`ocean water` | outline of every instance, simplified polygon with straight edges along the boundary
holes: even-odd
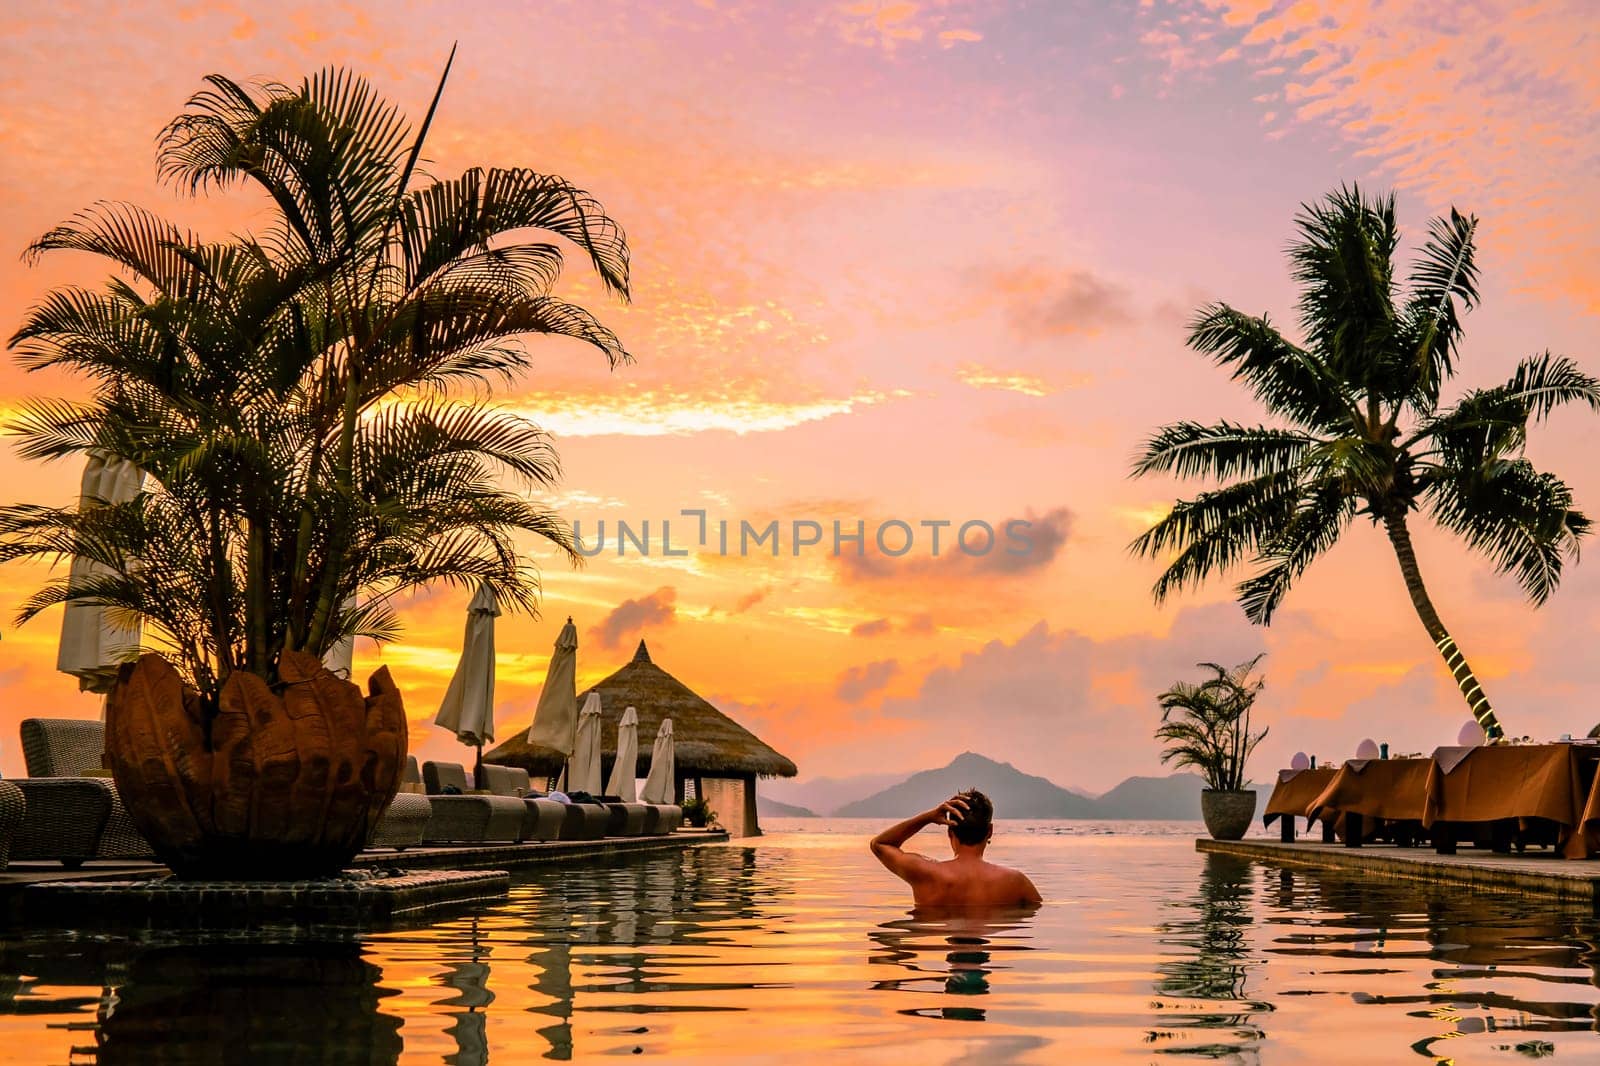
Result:
[[[1034,915],[1001,920],[914,918],[905,889],[873,862],[863,843],[878,822],[771,820],[767,837],[621,863],[542,871],[519,879],[509,900],[424,927],[376,934],[255,937],[87,936],[8,929],[0,937],[0,1058],[13,1063],[229,1062],[473,1063],[636,1058],[667,1062],[950,1063],[1171,1062],[1173,1057],[1247,1063],[1511,1063],[1551,1055],[1556,1062],[1600,1062],[1600,926],[1590,911],[1553,902],[1266,866],[1193,851],[1193,824],[999,822],[993,858],[1026,868],[1049,902]],[[931,853],[943,843],[929,833],[919,841]]]

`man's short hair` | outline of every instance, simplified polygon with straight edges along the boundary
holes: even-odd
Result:
[[[984,843],[990,836],[994,814],[993,804],[985,794],[975,789],[960,792],[958,797],[965,802],[966,810],[959,822],[949,828],[960,843],[970,846]]]

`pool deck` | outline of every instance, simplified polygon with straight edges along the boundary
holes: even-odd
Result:
[[[351,862],[351,870],[398,869],[421,871],[447,870],[512,871],[541,866],[615,860],[645,853],[680,850],[702,844],[727,841],[729,835],[723,830],[681,829],[668,835],[610,838],[599,840],[412,847],[404,850],[376,849],[361,853]],[[118,860],[95,860],[71,870],[56,862],[14,862],[0,873],[0,914],[4,914],[30,886],[66,882],[126,881],[166,877],[167,869],[159,863]]]
[[[1375,877],[1405,879],[1503,893],[1523,893],[1593,902],[1600,901],[1600,861],[1568,861],[1547,851],[1511,856],[1466,847],[1455,855],[1439,855],[1427,849],[1372,846],[1353,848],[1318,842],[1284,843],[1266,840],[1219,841],[1199,837],[1196,850],[1288,866],[1301,866],[1355,872]]]

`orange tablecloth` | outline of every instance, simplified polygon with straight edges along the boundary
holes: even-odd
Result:
[[[1589,854],[1600,852],[1600,772],[1596,772],[1593,777],[1580,821]],[[1597,757],[1591,754],[1590,758]]]
[[[1349,760],[1337,772],[1324,791],[1313,800],[1307,812],[1311,818],[1327,812],[1359,814],[1366,817],[1398,821],[1423,819],[1428,794],[1427,787],[1433,761],[1429,759]]]
[[[1268,800],[1263,817],[1264,825],[1270,826],[1275,818],[1287,816],[1293,818],[1306,816],[1308,808],[1332,780],[1336,773],[1335,769],[1323,767],[1298,771],[1281,770],[1278,782]],[[1597,807],[1597,818],[1600,818],[1600,807]]]
[[[1430,763],[1424,824],[1430,826],[1439,821],[1454,823],[1488,822],[1508,819],[1541,818],[1557,823],[1568,830],[1561,852],[1569,858],[1586,858],[1590,850],[1584,827],[1587,804],[1596,799],[1584,788],[1580,766],[1584,753],[1570,743],[1517,746],[1498,745],[1473,749],[1462,757],[1459,750],[1441,749]],[[1461,759],[1454,769],[1446,770],[1453,756]]]

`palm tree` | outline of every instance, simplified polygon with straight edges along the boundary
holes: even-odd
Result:
[[[1523,455],[1529,426],[1563,404],[1580,401],[1600,410],[1600,384],[1569,359],[1546,353],[1523,360],[1505,385],[1470,391],[1452,406],[1441,406],[1440,388],[1456,371],[1463,311],[1477,304],[1476,219],[1456,213],[1434,219],[1404,285],[1396,281],[1394,260],[1399,238],[1392,196],[1369,201],[1353,186],[1302,208],[1289,258],[1301,293],[1298,306],[1303,343],[1291,342],[1269,321],[1218,303],[1199,310],[1187,343],[1229,370],[1281,424],[1274,426],[1179,422],[1157,430],[1134,465],[1134,476],[1161,473],[1211,480],[1216,486],[1175,506],[1131,545],[1137,555],[1173,558],[1154,586],[1155,600],[1244,562],[1255,570],[1237,586],[1238,599],[1250,620],[1265,626],[1296,579],[1334,543],[1358,514],[1382,526],[1396,554],[1413,606],[1490,741],[1503,735],[1488,698],[1431,602],[1413,547],[1409,518],[1420,509],[1517,580],[1535,605],[1548,599],[1590,525],[1562,480],[1533,466]]]
[[[1200,682],[1177,682],[1157,698],[1162,709],[1162,722],[1155,736],[1168,744],[1161,754],[1162,763],[1190,767],[1200,772],[1208,788],[1219,791],[1238,791],[1246,788],[1245,768],[1251,754],[1268,733],[1268,728],[1252,734],[1249,717],[1255,700],[1265,686],[1265,680],[1251,676],[1264,654],[1231,668],[1209,662],[1197,664],[1213,675]]]
[[[211,706],[229,673],[244,669],[272,680],[284,651],[321,654],[348,634],[389,640],[398,632],[392,602],[405,591],[440,580],[471,588],[484,581],[509,608],[535,609],[539,580],[524,551],[530,537],[577,561],[567,526],[528,495],[559,478],[558,456],[538,426],[487,401],[489,384],[517,379],[529,366],[523,336],[548,333],[586,341],[614,365],[629,358],[616,336],[585,309],[551,294],[564,264],[563,239],[582,253],[610,293],[628,298],[628,247],[622,232],[592,197],[562,178],[523,169],[473,169],[449,180],[421,180],[418,165],[445,81],[416,131],[359,76],[329,68],[295,85],[244,85],[214,74],[160,139],[159,174],[188,194],[253,185],[275,212],[265,232],[211,244],[134,205],[98,204],[33,242],[29,255],[72,249],[100,256],[119,272],[102,289],[59,288],[32,310],[10,343],[28,370],[63,367],[89,379],[92,398],[30,403],[13,428],[28,459],[99,453],[131,461],[147,475],[147,489],[131,502],[83,510],[27,505],[0,508],[0,561],[83,556],[103,565],[105,575],[84,583],[56,578],[25,602],[21,620],[67,599],[89,601],[137,616]]]

